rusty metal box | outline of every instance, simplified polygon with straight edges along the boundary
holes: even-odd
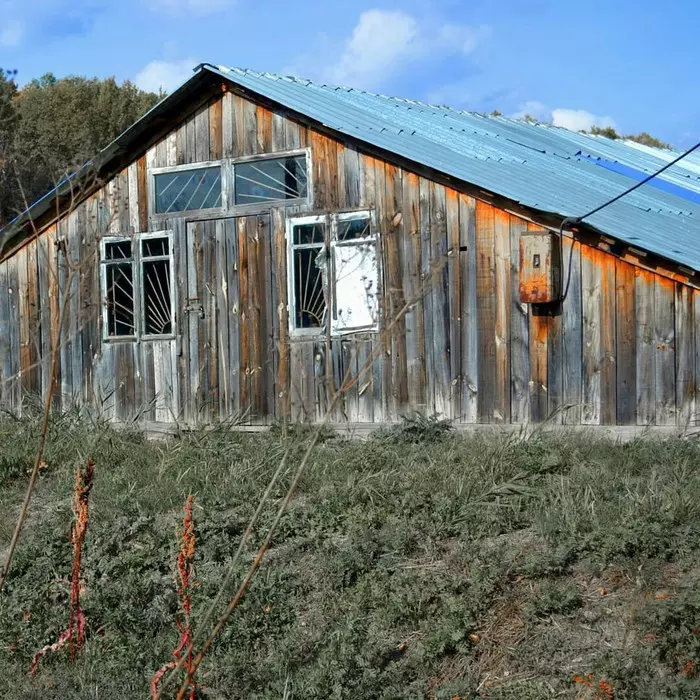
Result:
[[[539,304],[555,302],[559,300],[561,291],[561,266],[560,243],[558,237],[555,233],[544,230],[530,230],[522,233],[520,239],[520,300],[524,303]]]

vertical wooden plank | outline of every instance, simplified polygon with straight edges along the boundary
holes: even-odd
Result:
[[[695,424],[695,342],[693,308],[693,289],[681,283],[676,283],[676,295],[675,308],[676,322],[675,326],[676,370],[676,397],[677,419],[679,427],[684,428]]]
[[[636,307],[636,377],[637,399],[637,425],[653,425],[656,421],[656,388],[655,379],[656,375],[655,322],[655,312],[654,273],[635,267],[636,289],[635,299]]]
[[[51,305],[49,299],[49,292],[51,284],[48,254],[53,253],[53,248],[49,248],[49,234],[45,233],[37,238],[37,258],[39,293],[40,354],[41,395],[44,400],[49,390],[51,357]],[[0,301],[0,358],[4,353],[3,340],[5,333],[2,324],[2,304]],[[0,287],[4,287],[0,273]],[[0,385],[0,398],[2,395],[2,389]],[[0,363],[0,372],[2,372],[2,367]]]
[[[582,247],[581,255],[583,321],[583,391],[582,424],[599,424],[601,420],[601,375],[602,353],[601,330],[601,296],[603,292],[603,269],[600,258],[602,254],[597,250],[587,247]]]
[[[476,423],[478,418],[478,409],[477,402],[479,382],[479,346],[477,300],[477,256],[476,233],[476,200],[460,194],[460,247],[463,269],[461,298],[462,302],[462,368],[461,373],[462,381],[461,394],[462,398],[461,421],[467,423]]]
[[[303,140],[301,134],[304,128],[300,126],[297,122],[289,118],[285,119],[285,150],[292,150],[300,148]]]
[[[229,315],[229,302],[227,269],[229,264],[227,258],[226,225],[225,220],[218,220],[215,225],[216,233],[215,262],[217,274],[216,287],[217,300],[216,305],[216,328],[217,336],[213,341],[217,346],[217,352],[218,368],[217,373],[219,385],[219,405],[218,410],[220,418],[224,419],[229,416],[231,400],[230,392],[229,357],[229,329],[228,325]]]
[[[272,130],[272,152],[279,152],[285,150],[285,118],[280,114],[276,112],[272,112],[272,122],[271,126]]]
[[[178,155],[177,142],[177,131],[173,130],[168,135],[166,141],[166,159],[165,166],[174,166],[178,164],[177,155]]]
[[[404,214],[403,261],[401,273],[405,298],[411,305],[405,317],[405,333],[408,403],[410,411],[426,412],[425,382],[426,383],[423,349],[423,314],[424,304],[421,275],[422,268],[421,247],[420,178],[413,173],[405,172],[403,180],[403,206]]]
[[[201,256],[202,235],[200,223],[187,224],[187,304],[188,308],[184,322],[187,327],[186,340],[183,336],[183,343],[187,340],[188,376],[187,386],[188,390],[186,409],[186,421],[192,425],[196,424],[200,421],[201,397],[199,349],[199,314],[196,310],[201,302],[199,290],[199,274],[198,260]]]
[[[247,228],[247,219],[242,217],[237,219],[238,231],[239,288],[240,323],[239,327],[240,347],[240,398],[241,410],[247,417],[246,422],[250,423],[252,407],[250,380],[250,337],[251,331],[250,302],[248,278],[249,274],[249,258]]]
[[[9,259],[7,261],[0,263],[0,315],[0,406],[6,410],[12,410],[11,378],[12,374],[11,322],[10,313],[10,302],[11,296],[9,282]]]
[[[61,379],[58,405],[65,409],[69,407],[72,390],[71,367],[69,317],[68,310],[70,306],[70,273],[68,245],[68,222],[65,218],[57,223],[56,237],[58,247],[57,252],[57,279],[58,283],[57,292],[58,316],[56,316],[56,336],[60,349],[60,361]],[[62,326],[58,323],[62,316],[64,317]],[[68,305],[64,315],[63,306]]]
[[[187,120],[177,126],[175,131],[176,151],[176,165],[181,165],[188,162],[187,155],[188,142],[187,139],[188,135],[187,124]]]
[[[448,277],[446,195],[444,186],[432,182],[430,190],[430,243],[431,263],[434,267],[435,273],[432,277],[430,295],[431,293],[433,320],[432,345],[433,371],[435,375],[434,390],[434,411],[443,416],[449,416],[450,406],[450,357],[449,304],[447,297]]]
[[[234,97],[235,111],[235,135],[236,141],[235,148],[237,156],[243,156],[255,154],[257,150],[257,138],[256,105],[238,95]]]
[[[616,264],[616,351],[617,405],[617,423],[621,425],[636,425],[637,420],[636,409],[637,396],[636,377],[637,338],[636,307],[636,280],[634,266],[617,259]]]
[[[525,424],[529,421],[530,411],[529,385],[530,375],[529,330],[529,306],[521,302],[519,294],[520,254],[519,249],[521,233],[527,230],[527,222],[515,216],[510,216],[510,269],[511,273],[510,354],[511,376],[511,419],[513,423]]]
[[[421,345],[419,346],[423,360],[425,371],[425,397],[426,411],[429,415],[435,412],[435,364],[433,358],[434,311],[432,290],[437,274],[432,256],[431,243],[431,227],[432,223],[430,181],[421,177],[419,188],[420,235],[421,291],[423,302],[423,327],[419,338]]]
[[[289,356],[289,330],[288,307],[287,274],[287,253],[284,210],[275,208],[272,212],[272,266],[274,271],[275,297],[277,303],[273,310],[276,320],[274,327],[274,342],[276,346],[277,360],[277,369],[275,385],[275,416],[282,421],[290,421]]]
[[[274,319],[277,300],[276,290],[272,277],[272,248],[270,219],[269,215],[260,215],[255,221],[257,241],[257,256],[260,317],[259,338],[259,358],[260,370],[259,374],[260,410],[262,421],[267,424],[274,416],[275,399],[274,394],[274,380],[277,370],[276,365],[277,351],[275,345]]]
[[[256,105],[257,149],[257,153],[270,153],[272,150],[272,113],[267,109],[261,105]]]
[[[143,232],[148,231],[148,200],[147,171],[146,158],[143,156],[137,160],[137,177],[138,199],[138,231]]]
[[[336,203],[338,208],[343,209],[348,208],[347,199],[346,170],[345,163],[345,156],[346,150],[345,145],[339,142],[335,142],[336,154],[336,166],[335,170],[337,178],[336,187]],[[398,168],[395,168],[395,174],[394,179],[400,179],[402,171]],[[392,202],[388,197],[387,202]],[[401,193],[399,189],[399,200]]]
[[[655,355],[656,417],[656,425],[674,425],[676,421],[675,400],[675,353],[674,330],[675,323],[674,282],[656,274],[654,291],[655,297],[655,315],[654,319],[656,347]]]
[[[223,156],[223,116],[222,112],[223,106],[223,96],[213,100],[209,107],[209,126],[210,130],[209,149],[209,160],[220,160]]]
[[[510,358],[510,331],[511,291],[510,260],[511,253],[510,244],[510,217],[507,213],[497,209],[495,215],[494,247],[495,253],[495,290],[496,296],[495,319],[495,362],[494,421],[509,423],[511,419],[510,400],[511,377]]]
[[[461,285],[462,271],[460,263],[460,242],[459,199],[458,193],[450,188],[446,188],[447,243],[448,247],[448,260],[447,264],[448,284],[447,290],[449,309],[450,359],[449,377],[450,385],[450,406],[449,415],[452,420],[459,420],[461,413],[461,365],[462,359],[461,336],[462,331],[461,304]]]
[[[495,276],[495,210],[491,205],[477,200],[476,207],[476,276],[478,347],[478,382],[477,411],[478,421],[489,423],[494,420],[496,369],[495,330],[496,295]]]
[[[139,205],[139,184],[138,161],[134,161],[127,167],[129,213],[128,224],[128,230],[131,235],[141,231],[140,225],[139,214],[140,210]]]
[[[374,173],[376,217],[380,232],[380,259],[384,259],[384,288],[380,303],[381,325],[381,333],[375,340],[373,352],[376,358],[373,365],[374,420],[378,422],[389,419],[391,412],[390,406],[391,388],[391,332],[387,330],[391,320],[389,313],[391,292],[387,273],[386,256],[387,207],[386,176],[386,165],[384,161],[379,159],[373,159]]]
[[[335,142],[312,129],[310,135],[310,141],[312,152],[313,174],[314,208],[320,210],[333,210],[337,208],[338,195],[337,190],[337,159]]]
[[[387,163],[386,168],[386,216],[382,218],[384,227],[382,237],[384,242],[387,297],[386,309],[388,322],[392,325],[388,347],[390,356],[386,365],[383,379],[386,393],[390,395],[388,420],[397,421],[405,411],[408,403],[407,369],[406,360],[406,317],[403,311],[405,303],[401,278],[403,241],[405,233],[403,214],[403,186],[401,169]]]
[[[196,134],[196,121],[195,117],[190,117],[185,124],[184,163],[193,163],[197,161]]]
[[[241,346],[240,333],[240,316],[239,273],[240,261],[238,251],[238,219],[226,219],[225,225],[226,257],[227,261],[226,272],[228,299],[227,314],[228,320],[228,361],[229,369],[227,382],[229,387],[229,414],[233,417],[239,417],[242,408],[240,398],[241,376],[240,351]]]
[[[234,134],[235,126],[234,103],[234,94],[227,92],[223,94],[221,101],[222,123],[222,158],[229,158],[234,157],[235,153],[235,143]]]
[[[356,208],[360,206],[361,175],[360,168],[360,154],[354,147],[346,146],[344,150],[344,161],[345,175],[344,179],[345,185],[345,205],[349,208]]]
[[[216,240],[218,221],[207,222],[205,229],[206,235],[204,248],[203,271],[203,284],[201,292],[205,306],[205,318],[206,330],[204,334],[205,340],[203,351],[206,355],[206,382],[207,389],[206,400],[210,419],[217,419],[219,415],[219,360],[217,293],[220,268],[216,255]]]
[[[582,314],[581,269],[581,245],[564,236],[563,265],[562,270],[566,296],[562,304],[562,326],[564,339],[562,392],[565,409],[562,419],[564,424],[580,424],[581,420],[583,355],[582,348]]]
[[[194,118],[195,126],[195,159],[198,163],[209,159],[210,151],[210,137],[209,110],[206,106],[199,109],[196,113]]]
[[[601,306],[601,326],[600,330],[601,348],[601,383],[600,387],[601,405],[601,423],[605,425],[614,425],[616,421],[617,388],[616,373],[616,313],[615,309],[616,293],[616,270],[615,257],[602,251],[598,256],[602,269]]]
[[[17,272],[18,325],[17,330],[19,337],[19,382],[22,398],[30,391],[29,380],[29,369],[31,361],[29,311],[28,265],[27,261],[28,253],[28,246],[24,246],[14,256]]]

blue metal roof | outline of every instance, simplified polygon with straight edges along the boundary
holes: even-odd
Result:
[[[530,207],[563,216],[580,216],[616,195],[672,160],[678,154],[627,142],[573,132],[558,127],[478,114],[340,87],[318,84],[305,80],[235,68],[204,66],[199,70],[211,70],[249,90],[314,119],[335,130]],[[585,220],[610,236],[700,271],[700,153],[696,152],[661,174],[659,186],[646,185]]]

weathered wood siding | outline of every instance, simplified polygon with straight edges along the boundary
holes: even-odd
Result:
[[[112,420],[198,423],[232,419],[262,425],[278,418],[315,422],[331,410],[333,422],[391,422],[412,411],[436,412],[463,423],[522,423],[548,420],[568,424],[694,425],[700,381],[700,292],[679,281],[581,241],[564,240],[563,261],[567,295],[557,308],[530,307],[519,300],[519,237],[534,224],[418,174],[364,153],[355,145],[336,140],[228,91],[191,115],[102,188],[0,265],[0,407],[20,412],[24,397],[50,391],[51,348],[58,345],[57,377],[53,389],[60,407],[85,406]],[[382,331],[318,340],[288,337],[286,219],[288,215],[373,208],[381,240]],[[281,202],[253,214],[206,219],[178,214],[166,219],[149,215],[148,180],[151,168],[307,148],[311,150],[313,191],[308,205],[287,207]],[[103,235],[172,230],[176,297],[176,338],[134,342],[102,341],[98,241]]]

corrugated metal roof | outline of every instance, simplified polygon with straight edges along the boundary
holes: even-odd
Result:
[[[283,76],[234,68],[206,66],[245,88],[307,116],[335,130],[513,200],[532,208],[564,216],[581,216],[672,160],[678,154],[629,142],[582,134],[556,127],[478,114]],[[700,204],[696,201],[700,190],[700,155],[696,152],[659,176],[673,185],[666,190],[645,186],[587,219],[588,223],[618,239],[696,269],[700,269]],[[621,168],[599,167],[618,162]],[[635,177],[624,175],[635,171]]]

